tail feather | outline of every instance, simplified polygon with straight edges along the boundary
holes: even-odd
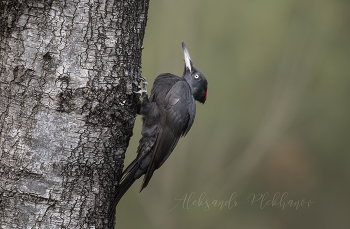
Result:
[[[118,185],[116,195],[111,205],[112,210],[111,210],[109,218],[111,219],[115,216],[116,208],[119,202],[123,196],[132,185],[135,181],[135,174],[137,171],[137,166],[134,166],[125,176],[121,183]]]
[[[112,208],[109,217],[110,221],[112,222],[115,216],[116,208],[119,202],[123,196],[137,179],[139,179],[142,175],[146,173],[149,163],[151,159],[151,154],[147,154],[152,150],[155,140],[156,142],[156,138],[153,134],[152,136],[142,137],[140,141],[140,144],[137,151],[137,156],[135,160],[123,171],[122,176],[120,183],[117,188],[115,197],[112,202],[111,207]]]

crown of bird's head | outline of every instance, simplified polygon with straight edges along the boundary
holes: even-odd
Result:
[[[190,86],[191,87],[191,91],[194,97],[194,99],[204,104],[205,102],[207,97],[208,85],[207,81],[204,75],[194,66],[192,62],[188,51],[184,43],[185,42],[182,42],[182,46],[184,54],[185,64],[185,66],[183,76],[184,78]]]

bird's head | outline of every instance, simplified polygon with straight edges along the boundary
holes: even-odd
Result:
[[[182,42],[182,46],[184,54],[185,62],[185,66],[183,76],[184,78],[190,86],[191,87],[191,91],[194,97],[194,99],[204,104],[206,100],[207,97],[208,85],[207,81],[205,77],[193,64],[190,58],[190,56],[184,42]]]

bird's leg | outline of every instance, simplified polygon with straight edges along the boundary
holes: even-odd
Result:
[[[144,77],[140,76],[141,82],[142,82],[142,86],[138,86],[140,87],[140,90],[138,91],[134,91],[134,93],[139,94],[141,94],[141,96],[143,99],[143,101],[139,101],[137,108],[137,114],[141,114],[141,107],[143,102],[147,101],[148,101],[147,88],[147,84],[148,84],[146,79]]]
[[[141,94],[141,96],[145,96],[143,95],[147,94],[147,84],[148,84],[146,79],[144,77],[140,76],[140,77],[142,84],[141,90],[137,91],[134,91],[134,93],[139,94]]]

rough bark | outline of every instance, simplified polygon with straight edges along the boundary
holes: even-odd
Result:
[[[137,96],[132,92],[137,90],[141,68],[142,43],[147,19],[148,0],[136,1],[131,0],[117,1],[100,0],[30,1],[16,1],[8,0],[0,2],[0,222],[1,228],[113,228],[113,222],[108,222],[107,214],[111,211],[110,201],[113,196],[120,177],[125,152],[131,136],[136,113]]]

